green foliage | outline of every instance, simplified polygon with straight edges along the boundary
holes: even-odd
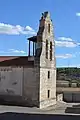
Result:
[[[69,67],[65,68],[57,68],[57,80],[68,80],[72,82],[75,82],[73,81],[77,82],[77,86],[80,86],[79,84],[80,82],[80,68],[72,68],[74,67],[70,68]],[[70,82],[70,84],[71,84],[71,83]]]

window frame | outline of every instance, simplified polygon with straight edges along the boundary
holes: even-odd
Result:
[[[50,90],[48,90],[48,96],[46,97],[50,98]]]
[[[50,71],[48,71],[48,79],[50,79]]]
[[[48,59],[48,40],[46,38],[46,59]]]
[[[52,61],[52,41],[50,41],[50,61]]]
[[[48,25],[48,33],[50,33],[50,22]]]

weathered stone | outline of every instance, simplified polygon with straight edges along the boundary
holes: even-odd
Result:
[[[37,48],[39,49],[35,49],[39,51],[40,48],[41,52],[40,50],[40,56],[35,56],[38,57],[37,67],[40,67],[40,71],[39,69],[38,74],[39,75],[41,76],[38,76],[37,81],[38,79],[40,84],[39,85],[40,89],[39,90],[39,107],[42,108],[50,106],[54,104],[56,104],[56,72],[55,67],[56,69],[55,62],[55,49],[54,42],[53,27],[52,22],[50,18],[50,14],[48,12],[46,16],[47,17],[44,17],[46,13],[44,13],[42,19],[41,17],[40,23],[39,30],[37,35],[37,42],[39,47]],[[48,41],[48,59],[46,59],[46,38]],[[52,61],[50,61],[50,40],[52,43]],[[50,33],[48,33],[48,24],[50,24]],[[50,77],[48,80],[48,71],[50,71]],[[50,93],[49,98],[48,97],[48,89]],[[44,27],[44,30],[41,31],[41,27],[43,29]],[[36,63],[36,58],[35,60],[35,65]],[[38,36],[42,36],[40,38]],[[39,39],[41,38],[41,40]]]

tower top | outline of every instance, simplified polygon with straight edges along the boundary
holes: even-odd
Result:
[[[49,15],[50,17],[50,13],[48,11],[44,11],[46,12],[42,13],[42,17],[40,18],[45,18]]]

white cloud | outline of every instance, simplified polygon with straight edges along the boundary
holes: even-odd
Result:
[[[72,47],[70,48],[76,47],[80,45],[80,43],[74,42],[75,41],[71,38],[63,37],[58,37],[58,38],[55,42],[56,46],[59,47]]]
[[[33,31],[33,30],[30,26],[26,26],[26,28],[24,29],[28,30]]]
[[[9,54],[14,53],[17,54],[15,53],[21,54],[19,53],[23,54],[27,53],[26,52],[22,50],[12,49],[10,49],[6,51],[1,50],[0,52],[1,54],[5,53],[3,54]]]
[[[71,65],[58,65],[57,68],[60,67],[75,67],[80,68],[80,64],[71,64],[73,65],[69,64]]]
[[[60,58],[65,59],[75,57],[71,54],[58,54],[60,55],[56,55],[56,58]]]
[[[74,64],[72,65],[58,65],[57,68],[60,67],[75,67],[80,68],[80,64]]]
[[[77,14],[76,12],[76,16],[80,16],[80,15],[79,11]]]
[[[36,33],[34,29],[33,29],[29,26],[23,27],[19,25],[14,26],[9,24],[0,23],[0,34],[4,34],[13,35],[26,34],[35,35]]]
[[[67,41],[73,41],[72,38],[60,37],[58,37],[58,40]]]
[[[22,50],[21,50],[9,49],[10,52],[15,53],[20,53],[25,54],[26,52]]]
[[[76,43],[67,41],[55,41],[56,46],[61,47],[76,47],[78,45]]]

